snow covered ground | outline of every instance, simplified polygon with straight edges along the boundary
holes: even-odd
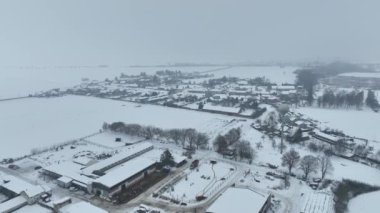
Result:
[[[0,157],[13,157],[31,153],[31,149],[45,147],[75,139],[98,132],[104,122],[109,122],[122,121],[128,123],[136,123],[146,125],[151,125],[163,128],[194,128],[202,132],[208,132],[210,137],[214,136],[224,127],[230,124],[232,118],[220,115],[149,105],[138,105],[133,103],[103,99],[89,97],[71,96],[47,99],[41,98],[31,98],[19,100],[0,102],[0,129],[7,130],[1,132],[1,145],[8,148],[0,150]]]
[[[125,146],[125,144],[133,144],[141,141],[146,139],[140,137],[127,135],[125,134],[112,132],[104,131],[106,132],[89,137],[85,139],[86,142],[93,143],[101,146],[105,146],[111,148],[115,148]],[[117,137],[121,141],[115,141]]]
[[[376,113],[370,110],[366,110],[358,111],[354,110],[332,109],[312,108],[306,107],[304,108],[299,108],[295,110],[309,117],[320,121],[326,126],[332,128],[341,130],[347,134],[358,137],[366,138],[370,140],[375,140],[380,141],[380,133],[378,129],[380,125],[380,113]]]
[[[163,194],[165,196],[183,202],[195,202],[196,196],[202,195],[208,197],[210,196],[223,186],[228,179],[236,172],[236,168],[228,163],[218,162],[214,165],[206,161],[202,161],[199,166],[199,170],[196,169],[192,170],[189,169],[185,171],[186,175],[181,178],[178,182],[172,183],[168,188]]]
[[[368,193],[360,195],[356,197],[351,200],[350,201],[348,205],[348,213],[360,213],[364,212],[369,213],[378,213],[379,211],[380,191],[375,191],[377,192]]]

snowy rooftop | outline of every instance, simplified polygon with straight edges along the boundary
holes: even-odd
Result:
[[[82,170],[87,174],[92,174],[93,171],[98,170],[104,169],[104,168],[109,166],[122,160],[132,156],[135,154],[147,149],[153,148],[153,145],[150,143],[143,142],[145,143],[141,143],[129,146],[128,147],[123,149],[122,152],[119,153],[111,157],[94,164]]]
[[[8,211],[16,207],[21,206],[27,202],[26,198],[22,197],[23,196],[19,196],[0,204],[0,212],[10,212]]]
[[[151,159],[142,157],[138,157],[138,158],[133,159],[126,162],[108,171],[107,172],[104,176],[102,176],[95,181],[102,184],[108,187],[112,187],[121,182],[131,177],[137,173],[156,163],[157,162]]]
[[[49,209],[39,206],[41,205],[34,204],[36,205],[28,205],[24,207],[22,207],[22,208],[15,211],[13,212],[16,213],[49,213],[53,212]]]
[[[42,193],[45,191],[44,188],[38,185],[34,185],[23,180],[17,177],[8,175],[8,176],[5,177],[5,175],[1,175],[3,178],[5,180],[10,181],[1,185],[1,186],[17,194],[21,194],[21,192],[25,192],[26,195],[30,197],[33,197]]]
[[[63,207],[61,210],[62,213],[82,213],[86,212],[97,213],[106,213],[108,212],[91,204],[86,202],[79,202],[74,204],[73,204]]]
[[[333,141],[337,141],[339,138],[332,135],[327,134],[320,131],[315,131],[315,134],[322,137]]]
[[[55,164],[44,168],[46,170],[60,175],[65,176],[74,180],[76,180],[82,183],[87,184],[93,181],[94,180],[90,178],[81,174],[81,169],[84,167],[80,165],[70,161],[67,162],[64,162],[59,164]]]
[[[214,213],[219,213],[242,212],[252,212],[254,213],[259,212],[264,205],[269,195],[263,195],[248,189],[233,188],[229,188],[208,208],[207,212]]]

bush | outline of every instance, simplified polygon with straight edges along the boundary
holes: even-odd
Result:
[[[317,152],[319,149],[319,148],[315,143],[311,142],[308,144],[308,146],[309,150],[313,152]]]

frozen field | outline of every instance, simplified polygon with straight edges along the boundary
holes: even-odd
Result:
[[[147,125],[152,125],[163,128],[195,128],[203,132],[209,132],[211,136],[217,134],[220,129],[229,124],[232,118],[225,116],[171,108],[149,105],[139,105],[131,103],[89,97],[69,96],[58,98],[43,99],[33,98],[0,102],[0,129],[7,130],[1,132],[1,145],[8,148],[0,150],[0,157],[13,157],[31,153],[29,152],[34,148],[44,147],[89,135],[93,133],[98,132],[104,122],[109,122],[122,121],[128,123],[135,123]]]
[[[294,83],[296,78],[296,76],[294,72],[297,68],[298,67],[289,67],[267,66],[253,66],[251,67],[231,67],[231,68],[213,72],[210,73],[214,74],[216,78],[217,77],[229,76],[234,77],[247,78],[264,77],[270,80],[271,82],[279,84],[284,83]]]
[[[159,70],[163,70],[167,69],[172,70],[180,70],[184,72],[204,71],[216,69],[218,67],[124,67],[118,66],[101,68],[103,67],[91,66],[71,67],[67,66],[63,67],[55,66],[47,66],[43,67],[21,67],[17,68],[13,67],[8,68],[0,67],[0,99],[22,96],[45,90],[56,88],[68,88],[81,83],[82,78],[87,78],[93,80],[105,80],[105,78],[113,79],[114,77],[118,77],[122,73],[129,75],[135,75],[144,72],[148,74],[152,74]]]
[[[376,113],[372,111],[368,110],[359,111],[353,110],[332,109],[310,108],[300,108],[295,110],[311,118],[321,121],[325,125],[329,127],[341,130],[349,135],[380,141],[380,134],[379,130],[380,122],[380,113]]]
[[[379,211],[380,191],[369,193],[368,193],[360,195],[356,197],[349,201],[348,208],[348,213],[360,213],[364,212],[369,213],[378,213]],[[365,204],[365,206],[362,205]]]

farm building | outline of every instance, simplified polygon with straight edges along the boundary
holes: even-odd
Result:
[[[15,211],[11,212],[14,213],[52,213],[53,211],[51,207],[39,205],[40,204],[35,204],[33,205],[27,205],[20,208]]]
[[[15,211],[27,205],[28,202],[27,199],[22,196],[18,196],[11,199],[0,204],[0,212],[3,213],[10,213]]]
[[[0,193],[5,195],[10,198],[19,197],[23,197],[27,202],[27,204],[33,204],[37,202],[40,197],[43,193],[51,193],[51,189],[47,187],[38,185],[34,185],[16,177],[7,175],[0,186]]]
[[[114,194],[138,181],[155,170],[158,161],[162,152],[158,150],[154,150],[152,144],[148,143],[140,143],[126,147],[117,154],[111,157],[86,167],[80,164],[69,161],[47,167],[42,170],[44,174],[56,179],[56,183],[60,186],[65,188],[73,186],[82,190],[88,193],[93,193],[105,198],[111,198]],[[180,164],[185,160],[181,157],[177,157]]]
[[[302,131],[300,127],[295,127],[291,128],[286,138],[289,142],[295,143],[304,141],[309,139],[309,137],[307,133],[303,132]]]
[[[87,192],[90,192],[90,184],[94,179],[89,176],[83,175],[80,170],[84,167],[79,164],[69,161],[58,164],[56,164],[43,168],[42,171],[43,174],[55,179],[57,179],[56,183],[60,186],[63,187],[76,186],[82,189]]]
[[[57,185],[61,187],[66,188],[70,187],[73,181],[74,180],[70,178],[65,176],[63,176],[59,178],[56,181]]]
[[[270,194],[262,194],[257,192],[250,189],[242,188],[228,188],[225,192],[224,191],[211,206],[207,209],[206,213],[222,213],[239,212],[262,213],[266,212],[270,206]]]
[[[133,159],[121,164],[113,169],[106,171],[106,174],[100,177],[93,182],[92,187],[92,193],[96,194],[102,197],[111,198],[115,194],[126,188],[132,184],[138,181],[149,174],[155,171],[157,162],[148,158],[142,157],[138,157],[140,158]]]
[[[121,153],[101,161],[83,169],[83,172],[88,175],[92,175],[94,174],[99,176],[104,175],[105,171],[106,171],[141,155],[150,151],[154,148],[152,144],[150,143],[140,143],[129,147]]]
[[[341,139],[335,136],[324,133],[319,131],[314,131],[316,132],[311,133],[312,137],[313,137],[323,142],[325,142],[331,144],[336,144],[340,139],[341,141]]]

